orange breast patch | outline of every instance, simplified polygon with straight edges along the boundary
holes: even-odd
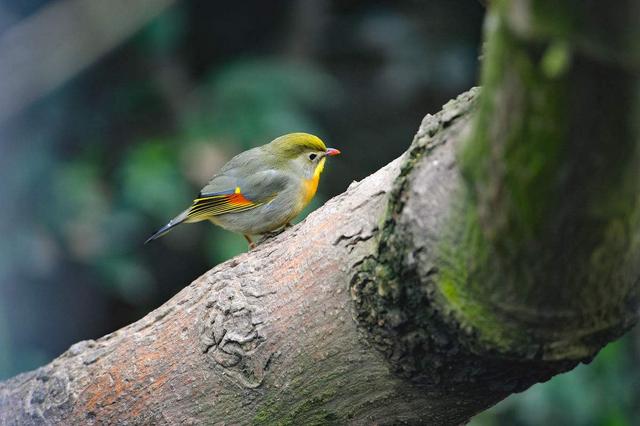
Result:
[[[303,194],[302,196],[305,207],[311,200],[314,196],[317,190],[319,181],[319,175],[312,178],[304,180],[303,187]]]
[[[314,171],[312,178],[304,180],[302,185],[301,204],[300,211],[309,203],[316,193],[318,186],[320,176],[323,170],[326,158],[324,157],[320,159],[320,160]]]

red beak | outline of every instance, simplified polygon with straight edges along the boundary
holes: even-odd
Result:
[[[335,156],[341,154],[341,152],[337,149],[331,148],[327,148],[326,153],[327,156]]]

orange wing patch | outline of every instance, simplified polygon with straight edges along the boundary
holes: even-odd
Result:
[[[234,193],[230,195],[228,199],[229,203],[235,205],[240,206],[244,206],[251,205],[254,203],[253,202],[247,199],[241,192],[241,191],[240,187],[236,187]]]
[[[223,214],[248,210],[259,206],[265,203],[255,203],[245,197],[241,192],[240,187],[236,187],[234,191],[230,191],[227,193],[222,193],[195,199],[187,214],[189,221],[196,221],[205,220],[211,217]]]

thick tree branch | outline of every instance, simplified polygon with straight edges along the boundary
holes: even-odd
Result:
[[[472,124],[466,126],[468,143],[460,147],[459,162],[450,160],[451,172],[436,171],[436,164],[443,161],[434,147],[442,137],[442,128],[435,124],[429,132],[435,136],[414,141],[408,160],[391,196],[377,257],[365,265],[354,284],[361,324],[372,333],[398,373],[429,387],[446,387],[463,392],[473,384],[493,396],[525,388],[594,355],[605,344],[631,327],[637,320],[640,267],[640,177],[639,138],[637,126],[638,79],[636,51],[624,52],[629,43],[612,44],[609,57],[585,48],[585,40],[596,40],[583,19],[600,8],[587,3],[525,1],[496,1],[487,25],[488,38],[483,75],[484,86]],[[639,2],[625,2],[625,19],[640,19],[634,12]],[[579,18],[562,29],[555,26],[573,12]],[[513,29],[519,25],[532,31],[526,36]],[[553,23],[551,30],[540,23]]]
[[[530,351],[541,344],[540,355],[547,359],[588,356],[602,344],[588,336],[606,335],[627,327],[626,319],[633,317],[635,290],[640,272],[640,169],[638,127],[638,39],[625,39],[640,26],[638,2],[624,1],[612,8],[596,2],[585,2],[579,7],[566,7],[574,3],[538,0],[499,3],[491,17],[483,79],[486,96],[482,97],[471,138],[462,155],[462,168],[470,188],[465,200],[476,217],[464,217],[464,227],[479,239],[457,250],[463,257],[477,260],[471,271],[465,271],[466,282],[448,282],[449,292],[467,292],[474,305],[461,306],[459,312],[480,309],[493,311],[494,322],[505,322],[514,328],[492,329],[494,342]],[[533,325],[528,337],[522,336],[517,320]],[[617,22],[606,35],[594,28]]]

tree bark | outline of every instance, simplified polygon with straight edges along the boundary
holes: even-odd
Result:
[[[0,424],[399,424],[458,425],[512,393],[590,360],[606,344],[630,328],[637,321],[640,272],[640,165],[638,128],[634,123],[638,107],[637,40],[625,37],[639,25],[599,37],[597,21],[619,19],[622,25],[639,18],[637,1],[624,1],[613,13],[595,3],[520,1],[494,1],[488,20],[483,92],[475,89],[448,103],[439,114],[426,116],[409,150],[403,156],[335,198],[296,227],[209,271],[158,309],[136,323],[96,341],[80,342],[45,367],[0,383]]]

